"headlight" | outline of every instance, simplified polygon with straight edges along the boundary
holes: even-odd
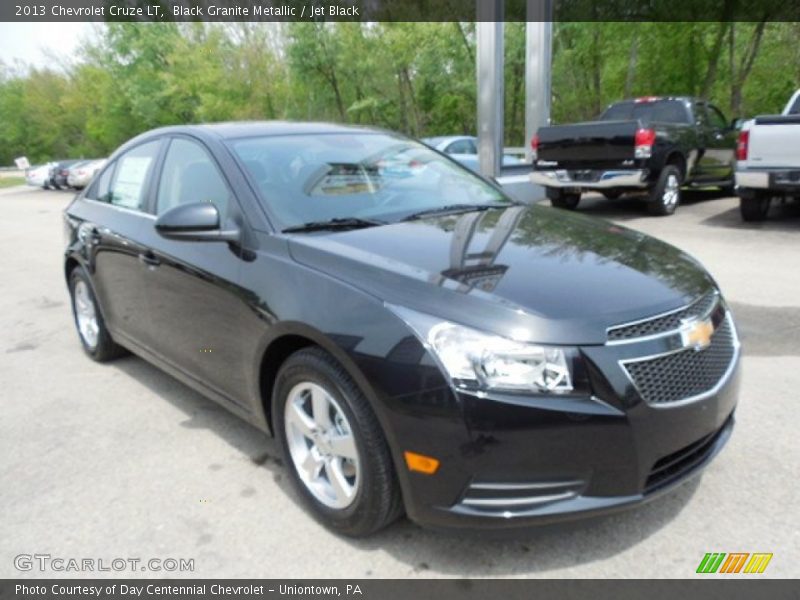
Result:
[[[465,387],[479,387],[488,389],[545,393],[565,393],[573,391],[571,366],[573,352],[569,348],[535,345],[485,333],[401,307],[386,305],[408,324],[437,358],[443,368],[456,384]]]

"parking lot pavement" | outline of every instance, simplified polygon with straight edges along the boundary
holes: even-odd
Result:
[[[634,511],[593,522],[521,532],[510,540],[427,531],[403,521],[367,540],[355,541],[333,536],[296,505],[274,445],[259,432],[139,358],[130,357],[102,366],[84,357],[72,325],[63,274],[61,213],[71,194],[19,188],[0,191],[0,254],[3,258],[1,372],[4,394],[0,438],[0,577],[108,575],[99,573],[17,572],[12,559],[19,554],[49,554],[54,557],[103,559],[108,565],[113,558],[194,558],[195,573],[166,573],[170,576],[228,577],[691,577],[705,552],[770,552],[775,555],[763,576],[796,576],[800,552],[800,503],[796,502],[800,463],[798,393],[800,381],[800,207],[778,207],[772,219],[756,226],[741,224],[735,198],[692,200],[672,217],[651,219],[637,203],[586,200],[580,210],[656,235],[692,253],[714,273],[737,316],[744,345],[742,390],[733,439],[700,478]],[[159,573],[123,571],[125,576],[155,576]]]

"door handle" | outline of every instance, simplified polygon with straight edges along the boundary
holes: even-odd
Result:
[[[148,251],[149,252],[140,253],[138,256],[139,261],[144,265],[150,268],[158,267],[162,263],[152,252]]]

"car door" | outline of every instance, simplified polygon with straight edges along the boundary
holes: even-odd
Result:
[[[144,271],[142,261],[145,251],[141,236],[148,225],[152,227],[153,217],[144,210],[148,206],[152,171],[160,150],[161,140],[143,143],[125,152],[106,168],[82,198],[71,207],[70,215],[82,220],[77,232],[86,251],[92,283],[107,326],[115,338],[147,347],[149,343],[147,298],[144,292]]]
[[[735,150],[738,134],[736,130],[726,118],[720,109],[712,104],[707,104],[706,109],[711,130],[711,135],[708,144],[708,152],[713,153],[715,169],[714,175],[717,180],[732,179],[735,166]]]
[[[252,334],[254,316],[247,304],[247,292],[238,286],[243,258],[240,249],[226,242],[170,240],[159,235],[151,222],[143,234],[151,260],[147,279],[152,335],[157,341],[156,353],[162,360],[231,401],[241,405],[247,405],[248,383],[251,379],[253,347],[257,342]],[[154,211],[157,216],[182,203],[212,202],[219,209],[221,224],[231,219],[241,224],[244,218],[228,183],[217,163],[202,143],[192,138],[180,136],[171,139],[165,153],[154,195]]]
[[[699,166],[702,172],[698,179],[710,182],[717,182],[730,179],[732,175],[736,137],[736,133],[717,108],[704,102],[696,105],[695,109],[698,122],[698,139],[703,145]]]

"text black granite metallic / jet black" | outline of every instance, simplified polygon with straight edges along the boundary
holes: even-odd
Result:
[[[729,439],[737,397],[739,344],[732,316],[712,277],[695,260],[668,244],[610,223],[544,207],[518,205],[496,186],[416,141],[383,131],[323,124],[233,123],[165,128],[145,133],[122,146],[65,212],[66,252],[64,265],[81,343],[89,356],[103,362],[131,350],[276,437],[299,495],[322,523],[347,535],[368,535],[404,514],[424,526],[514,527],[610,512],[646,501],[700,471]]]

